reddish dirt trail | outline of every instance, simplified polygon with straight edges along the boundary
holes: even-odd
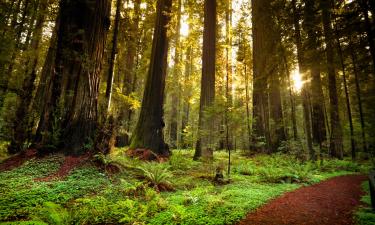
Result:
[[[354,224],[353,217],[353,211],[360,203],[360,197],[364,194],[361,187],[362,182],[366,180],[367,176],[357,175],[349,175],[334,178],[312,186],[301,188],[295,191],[287,193],[265,205],[254,212],[249,214],[246,219],[240,222],[239,225],[350,225]]]

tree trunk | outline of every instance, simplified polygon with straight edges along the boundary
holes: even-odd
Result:
[[[367,2],[367,0],[360,0],[360,5],[363,15],[365,19],[364,24],[365,22],[365,26],[370,52],[372,58],[372,62],[374,70],[375,73],[375,43],[374,38],[375,38],[368,12],[369,12],[369,6]],[[372,1],[374,0],[370,0],[370,2]],[[371,16],[374,17],[374,15]]]
[[[354,129],[352,117],[352,113],[348,88],[348,83],[346,77],[346,68],[344,60],[343,52],[339,38],[337,25],[335,23],[335,34],[338,52],[342,69],[342,72],[345,95],[346,104],[348,116],[350,129],[351,151],[351,155],[353,160],[355,160],[356,156],[356,149],[354,135]]]
[[[48,2],[46,0],[42,0],[40,3],[38,15],[31,43],[31,47],[33,52],[32,57],[27,60],[31,63],[31,73],[26,69],[25,77],[22,89],[21,101],[16,111],[16,118],[14,122],[13,133],[13,137],[10,145],[8,148],[9,153],[15,153],[23,150],[25,141],[26,141],[28,132],[30,128],[28,121],[30,119],[28,115],[30,115],[28,112],[30,108],[32,100],[33,92],[35,88],[34,84],[36,77],[37,73],[38,57],[38,53],[42,35],[44,22],[45,22],[46,11],[48,6]]]
[[[172,0],[158,0],[157,5],[157,12],[156,19],[150,64],[140,114],[136,128],[132,138],[130,148],[135,149],[141,148],[150,150],[159,155],[168,157],[170,154],[168,147],[164,142],[163,137],[163,129],[165,125],[163,119],[163,112],[164,94],[167,65],[168,44],[167,27],[170,21],[170,16],[172,4]]]
[[[189,147],[186,142],[186,134],[185,130],[188,125],[189,121],[190,111],[190,103],[189,101],[191,93],[191,90],[189,86],[187,88],[185,85],[184,91],[184,95],[186,99],[183,103],[183,112],[181,126],[181,143],[183,143],[185,147]],[[185,71],[184,80],[186,85],[190,80],[190,77],[192,73],[192,68],[193,64],[192,59],[192,48],[190,45],[186,51],[186,56]]]
[[[250,151],[251,147],[251,132],[250,115],[250,104],[249,87],[249,76],[247,70],[246,55],[245,56],[244,59],[244,65],[245,81],[245,85],[246,103],[246,115],[248,139],[249,143],[248,144],[248,148]],[[246,54],[246,50],[247,51],[245,48],[245,54]]]
[[[225,128],[226,128],[225,135],[225,142],[226,148],[228,151],[233,148],[232,143],[232,134],[230,131],[231,129],[229,123],[230,125],[229,118],[229,108],[232,107],[233,98],[232,93],[232,61],[231,63],[232,55],[232,39],[231,35],[232,23],[232,0],[227,0],[226,5],[226,10],[225,14],[226,22],[226,53],[225,51],[226,57],[226,86],[225,90],[226,102],[226,106],[224,118]]]
[[[97,110],[101,65],[104,53],[106,38],[110,23],[110,12],[111,2],[107,0],[93,1],[95,0],[82,0],[76,1],[62,0],[60,3],[60,26],[58,30],[54,73],[52,77],[52,91],[51,96],[47,103],[47,111],[44,119],[47,123],[43,138],[43,146],[52,145],[65,148],[66,152],[70,154],[84,154],[92,145],[97,125]],[[70,90],[68,86],[62,84],[62,81],[68,77],[74,84],[74,89]],[[63,94],[70,94],[69,91],[73,91],[73,96],[68,98]],[[68,93],[63,88],[69,89]],[[61,109],[67,105],[70,107]]]
[[[362,144],[363,150],[366,154],[367,152],[367,145],[365,129],[365,123],[363,111],[362,100],[362,96],[360,87],[359,74],[357,66],[357,61],[355,53],[352,47],[350,49],[350,53],[353,66],[353,70],[355,77],[356,96],[358,104],[359,114],[360,116],[361,130]]]
[[[204,23],[203,46],[202,67],[201,90],[200,102],[199,121],[199,135],[195,150],[194,159],[196,160],[200,158],[209,159],[213,157],[214,136],[212,132],[214,128],[214,120],[207,115],[206,110],[213,105],[215,98],[215,72],[216,50],[216,0],[204,0]]]
[[[270,11],[271,5],[271,0],[253,0],[252,3],[253,16],[252,14],[253,34],[253,130],[253,143],[255,150],[263,152],[270,151],[271,143],[269,129],[269,119],[267,85],[267,77],[272,71],[272,65],[270,65],[272,61],[272,52],[275,48],[275,42],[270,40],[269,34],[270,30],[274,30],[274,23],[270,19],[272,16]]]
[[[36,143],[40,143],[42,140],[42,131],[46,130],[46,125],[45,114],[49,111],[47,103],[51,96],[52,90],[52,81],[51,79],[53,71],[55,67],[55,60],[57,44],[57,36],[60,20],[60,14],[56,18],[54,28],[52,35],[44,64],[41,72],[40,79],[35,95],[34,106],[33,106],[39,116],[39,121],[36,132],[33,142]]]
[[[180,44],[180,39],[181,15],[182,1],[178,0],[177,5],[178,3],[177,10],[177,21],[176,32],[174,40],[175,44],[174,66],[173,73],[173,80],[175,80],[171,93],[172,109],[170,116],[170,135],[171,147],[174,148],[178,147],[177,139],[178,131],[178,118],[179,104],[180,100],[179,98],[180,88],[179,79],[181,71],[180,66],[180,53],[181,49]]]
[[[317,36],[316,27],[318,23],[316,15],[316,9],[315,2],[311,0],[305,0],[304,27],[307,34],[306,46],[307,50],[305,65],[310,69],[311,79],[311,93],[312,107],[311,105],[312,113],[311,117],[312,121],[312,132],[313,142],[317,144],[321,147],[323,142],[326,141],[326,136],[327,138],[325,123],[324,124],[325,116],[322,98],[324,100],[320,71],[320,61],[321,55],[319,52],[319,41]]]
[[[269,96],[270,108],[271,117],[273,122],[273,129],[272,129],[274,133],[271,137],[272,141],[271,142],[271,148],[273,152],[276,152],[281,143],[286,140],[286,136],[284,126],[283,113],[281,101],[280,86],[280,80],[279,75],[276,71],[272,76],[271,78],[270,85],[270,92]]]
[[[316,155],[312,145],[311,122],[311,113],[310,115],[311,110],[309,100],[309,95],[308,86],[304,85],[301,90],[302,98],[303,113],[304,119],[305,131],[307,146],[309,153],[310,159],[314,161],[315,159],[316,161]],[[299,68],[299,72],[300,74],[305,74],[305,57],[303,52],[302,45],[300,23],[300,19],[297,11],[296,2],[297,1],[293,0],[292,5],[293,3],[293,13],[295,33],[295,39],[297,50],[297,56]],[[302,80],[307,80],[307,79],[306,75],[304,75]]]
[[[105,98],[106,98],[104,110],[106,115],[109,112],[111,104],[112,91],[114,72],[114,68],[117,52],[118,35],[120,18],[120,13],[122,2],[122,0],[117,0],[116,6],[116,10],[114,26],[113,31],[112,48],[110,57],[109,61],[109,65],[107,79],[107,84]]]
[[[331,156],[341,159],[343,158],[343,149],[342,130],[339,113],[338,97],[337,93],[336,80],[336,75],[334,63],[334,56],[333,33],[331,23],[331,9],[330,0],[321,0],[322,18],[326,47],[327,66],[328,80],[329,96],[330,100],[331,133],[330,142],[330,150]]]

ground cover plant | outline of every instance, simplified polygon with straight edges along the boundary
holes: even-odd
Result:
[[[146,162],[128,158],[124,154],[124,149],[119,149],[107,157],[108,164],[115,164],[122,168],[116,174],[97,167],[92,159],[74,169],[65,177],[57,177],[47,180],[41,179],[55,173],[63,163],[65,156],[61,155],[52,155],[28,161],[20,167],[0,173],[0,220],[8,224],[18,224],[22,222],[26,224],[40,223],[53,224],[232,224],[241,220],[246,214],[285,192],[294,190],[302,186],[312,184],[334,176],[367,171],[368,166],[347,160],[343,161],[329,160],[322,163],[301,162],[289,156],[281,154],[269,155],[260,155],[249,158],[243,155],[241,151],[235,152],[232,156],[232,167],[229,184],[218,184],[213,181],[217,167],[225,167],[227,152],[215,152],[215,159],[212,163],[208,163],[192,160],[193,150],[175,150],[170,160],[164,163]],[[228,175],[224,173],[226,180]]]

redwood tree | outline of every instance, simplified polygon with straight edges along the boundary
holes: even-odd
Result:
[[[163,129],[165,125],[163,119],[163,110],[164,96],[165,82],[167,67],[167,57],[169,41],[167,35],[167,26],[170,21],[170,17],[172,2],[171,0],[158,0],[157,7],[156,21],[154,30],[152,50],[148,73],[146,81],[144,93],[140,115],[135,130],[131,139],[130,149],[135,149],[140,148],[149,149],[155,153],[162,156],[169,156],[170,152],[164,141],[163,134]]]
[[[207,109],[214,104],[215,96],[215,75],[216,41],[216,0],[204,0],[204,23],[203,46],[202,67],[201,90],[200,102],[199,121],[199,138],[197,142],[194,157],[194,159],[198,159],[202,157],[207,159],[212,157],[212,147],[214,143],[212,132],[214,128],[214,123],[212,119],[207,118],[208,116]]]
[[[52,90],[50,98],[47,101],[47,109],[43,116],[45,123],[42,141],[43,146],[52,145],[66,149],[66,152],[70,154],[82,154],[93,141],[97,125],[98,112],[97,114],[100,75],[106,40],[110,22],[110,14],[111,0],[78,0],[74,1],[66,0],[60,0],[60,21],[57,36],[57,46],[55,60],[54,71],[51,77],[52,83]]]
[[[331,10],[332,8],[330,0],[321,0],[320,4],[322,11],[322,19],[325,39],[326,47],[327,72],[328,76],[328,84],[330,104],[330,121],[331,125],[330,150],[331,156],[339,158],[343,158],[343,149],[342,130],[339,113],[338,97],[337,90],[336,79],[336,75],[334,61],[334,40],[333,31],[331,23]]]

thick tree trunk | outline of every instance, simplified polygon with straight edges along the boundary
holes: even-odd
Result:
[[[343,149],[342,130],[340,118],[339,113],[339,107],[336,82],[336,75],[334,63],[334,56],[333,33],[331,23],[331,9],[330,0],[321,0],[322,18],[326,47],[327,66],[328,80],[329,95],[330,103],[330,115],[331,129],[330,146],[330,150],[331,156],[341,159],[343,158]]]
[[[32,100],[32,94],[35,88],[34,84],[36,77],[37,73],[38,57],[38,53],[42,35],[44,22],[45,22],[46,11],[49,3],[45,0],[41,0],[38,15],[31,43],[31,47],[33,52],[32,57],[27,60],[31,63],[31,71],[26,70],[25,77],[22,89],[21,101],[16,111],[16,118],[14,122],[13,133],[13,138],[9,147],[8,148],[9,153],[15,153],[23,150],[25,141],[26,141],[28,132],[30,128],[28,123],[30,118],[28,117],[29,113],[28,112],[30,108]]]
[[[172,0],[158,0],[157,5],[157,11],[152,50],[150,64],[143,98],[141,111],[135,131],[132,138],[130,148],[135,149],[141,148],[148,149],[159,155],[168,157],[170,154],[168,147],[164,142],[163,137],[163,129],[165,125],[163,119],[163,112],[164,94],[167,65],[168,44],[167,27],[170,21],[170,16],[172,4]]]
[[[204,0],[204,23],[203,46],[202,67],[201,90],[200,102],[199,121],[199,135],[195,150],[194,159],[196,160],[200,158],[209,159],[213,157],[213,146],[215,141],[213,136],[214,120],[207,115],[206,110],[213,105],[215,98],[215,72],[216,50],[216,0]]]
[[[253,143],[255,150],[265,152],[270,151],[271,143],[269,129],[269,119],[267,85],[267,76],[271,73],[273,69],[271,64],[273,60],[272,53],[276,46],[274,41],[270,40],[269,34],[270,30],[274,30],[274,25],[271,19],[271,11],[270,13],[271,4],[271,0],[253,0],[252,3],[253,44],[253,130]]]
[[[104,53],[106,38],[110,23],[110,10],[111,2],[108,0],[89,1],[85,0],[74,1],[62,0],[60,3],[60,26],[58,30],[58,34],[54,73],[52,77],[52,91],[51,96],[47,104],[47,111],[44,119],[47,123],[43,138],[43,145],[56,145],[64,147],[69,154],[81,154],[91,147],[94,137],[97,124],[97,109],[101,64]],[[63,85],[62,82],[69,75],[69,80],[74,83],[74,88],[70,90],[69,85]],[[74,91],[72,97],[67,98],[65,95],[71,94],[69,91]],[[63,110],[61,106],[69,106]],[[68,92],[62,88],[68,88]],[[63,118],[62,123],[60,118]]]
[[[286,136],[284,126],[283,114],[281,97],[280,90],[280,79],[278,74],[276,73],[271,77],[270,86],[269,103],[270,101],[270,112],[273,123],[273,127],[272,131],[275,133],[271,136],[271,148],[273,152],[276,152],[281,143],[286,140]]]
[[[312,0],[305,0],[304,27],[307,34],[306,46],[307,50],[306,59],[306,67],[310,69],[311,79],[311,93],[312,107],[311,105],[312,113],[311,117],[312,121],[312,132],[313,142],[317,144],[321,147],[322,143],[326,141],[326,136],[327,138],[325,123],[324,124],[325,116],[322,98],[324,100],[320,70],[320,61],[321,55],[319,52],[319,42],[315,28],[318,22],[316,16],[316,8],[315,4],[317,4]]]

